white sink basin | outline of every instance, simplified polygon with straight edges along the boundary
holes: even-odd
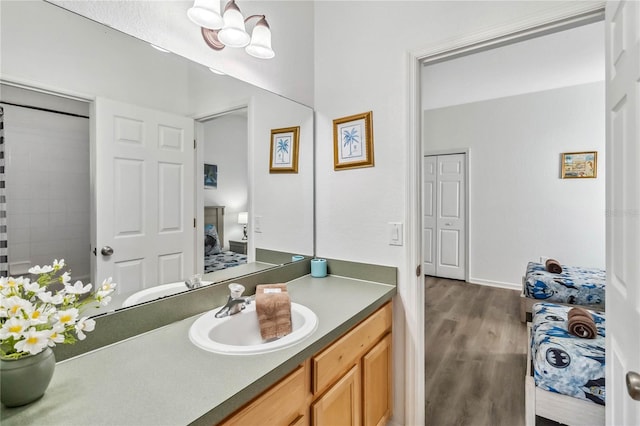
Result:
[[[128,307],[137,304],[180,293],[184,291],[188,290],[184,281],[180,282],[177,282],[155,286],[136,292],[123,301],[122,307]],[[202,281],[202,286],[212,284],[212,281]]]
[[[293,345],[303,340],[313,333],[317,329],[318,319],[314,312],[300,304],[292,303],[291,307],[292,321],[292,332],[282,338],[266,341],[262,340],[257,316],[255,309],[255,303],[251,303],[241,313],[221,318],[216,318],[215,314],[220,308],[215,309],[204,314],[197,319],[190,328],[189,335],[191,342],[200,348],[208,351],[223,354],[252,355],[276,351]]]

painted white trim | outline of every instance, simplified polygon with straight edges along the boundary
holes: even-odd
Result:
[[[563,4],[557,5],[552,9],[511,24],[497,26],[480,33],[476,33],[465,37],[456,37],[420,51],[413,52],[422,64],[441,62],[452,58],[471,54],[555,32],[602,20],[604,16],[604,0],[587,4],[583,3]]]
[[[20,77],[4,75],[0,79],[0,83],[16,87],[46,94],[53,95],[73,100],[85,102],[91,102],[95,101],[96,96],[84,93],[71,91],[67,89],[56,87]]]
[[[424,329],[425,325],[424,312],[424,277],[422,273],[416,274],[416,268],[422,264],[421,231],[421,193],[420,170],[422,162],[422,147],[420,141],[421,119],[416,120],[416,111],[420,111],[420,64],[416,57],[409,52],[407,58],[408,83],[407,88],[408,110],[410,114],[407,121],[408,128],[407,161],[406,166],[407,172],[405,185],[407,205],[405,209],[406,237],[405,251],[406,267],[406,286],[401,285],[398,289],[405,310],[405,335],[404,358],[405,362],[404,379],[404,419],[403,424],[410,425],[425,424],[425,407]]]
[[[424,156],[422,157],[433,156],[446,155],[463,154],[468,155],[469,149],[470,148],[454,148],[448,149],[440,149],[424,151],[422,155]]]
[[[522,283],[517,283],[517,284],[506,282],[494,281],[476,278],[471,277],[466,281],[472,284],[482,285],[487,286],[507,289],[512,290],[516,290],[520,292],[522,291]]]
[[[576,26],[602,14],[605,2],[587,4],[567,3],[513,24],[501,25],[484,32],[439,43],[418,51],[407,51],[407,138],[406,212],[407,238],[405,250],[406,262],[407,289],[399,286],[399,294],[405,309],[405,341],[404,424],[411,425],[425,424],[425,382],[424,359],[425,353],[424,326],[424,276],[415,277],[415,269],[422,259],[421,237],[420,232],[416,232],[420,223],[421,189],[421,171],[416,162],[423,159],[421,133],[422,114],[419,96],[421,92],[419,74],[419,68],[425,60],[439,55],[439,59],[449,58],[464,51],[468,53],[478,49],[489,49],[514,38],[533,37],[559,25]],[[412,294],[414,298],[406,298]]]

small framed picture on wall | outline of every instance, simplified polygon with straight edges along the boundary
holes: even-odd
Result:
[[[298,173],[299,130],[300,126],[295,127],[271,129],[270,155],[270,173]]]
[[[339,170],[374,166],[373,138],[372,117],[372,111],[354,115],[333,120],[334,156],[334,170]]]
[[[217,188],[217,178],[218,170],[217,165],[209,164],[204,164],[204,184],[205,188]]]
[[[561,168],[561,175],[562,179],[585,178],[597,178],[597,151],[586,151],[584,152],[576,152],[562,153]]]

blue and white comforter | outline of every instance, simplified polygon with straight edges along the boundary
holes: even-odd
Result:
[[[525,297],[554,302],[581,305],[604,305],[605,299],[605,289],[606,273],[604,269],[578,267],[562,265],[563,272],[559,274],[550,273],[546,269],[544,264],[533,262],[528,262],[524,286]]]
[[[586,339],[577,337],[567,332],[567,318],[570,307],[547,303],[534,304],[533,313],[531,351],[535,383],[539,388],[593,402],[605,406],[605,318],[602,313],[591,311],[598,330],[598,336],[594,339]]]
[[[204,272],[207,273],[213,272],[219,270],[225,269],[247,263],[247,255],[228,251],[223,253],[205,255],[204,266]]]

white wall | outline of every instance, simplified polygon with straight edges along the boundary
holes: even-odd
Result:
[[[146,44],[133,42],[129,35],[105,31],[103,27],[52,5],[38,1],[15,2],[5,1],[0,3],[2,36],[0,40],[2,53],[1,70],[3,79],[27,84],[32,83],[39,87],[74,94],[89,99],[100,96],[179,114],[186,114],[189,109],[187,63],[174,55],[161,54]]]
[[[204,164],[217,164],[218,176],[217,187],[213,188],[208,187],[204,189],[204,206],[225,206],[224,241],[224,247],[229,248],[229,240],[240,240],[243,236],[243,226],[238,224],[238,213],[248,211],[249,188],[247,155],[248,151],[248,126],[246,112],[240,113],[231,113],[204,122]]]
[[[527,93],[600,81],[604,81],[605,68],[604,61],[604,21],[590,24],[536,38],[422,67],[421,72],[421,106],[425,110]]]
[[[254,14],[265,14],[272,31],[272,46],[276,53],[275,58],[266,61],[249,56],[243,49],[226,48],[219,52],[212,50],[205,44],[199,28],[187,18],[186,12],[193,4],[193,0],[148,1],[144,0],[97,1],[51,0],[51,2],[171,51],[201,64],[223,71],[229,75],[308,105],[313,104],[313,19],[313,3],[309,1],[239,1],[238,5],[245,17]],[[251,29],[255,20],[246,27]],[[227,3],[221,0],[222,7]]]
[[[272,94],[260,93],[253,97],[249,108],[250,138],[253,142],[250,169],[253,185],[251,207],[254,216],[261,216],[261,232],[253,234],[255,247],[301,254],[309,256],[313,255],[314,223],[314,193],[313,189],[314,163],[314,119],[312,111],[302,105],[296,104],[284,98],[274,98]],[[273,174],[269,172],[270,156],[270,137],[272,129],[300,126],[298,173],[277,173]],[[250,228],[256,224],[250,219]]]
[[[539,260],[541,256],[556,258],[563,263],[605,268],[605,172],[604,83],[600,82],[437,109],[424,112],[424,148],[426,153],[456,148],[469,149],[469,281],[521,288],[521,279],[528,261]],[[560,157],[562,152],[598,151],[598,179],[560,179]]]

